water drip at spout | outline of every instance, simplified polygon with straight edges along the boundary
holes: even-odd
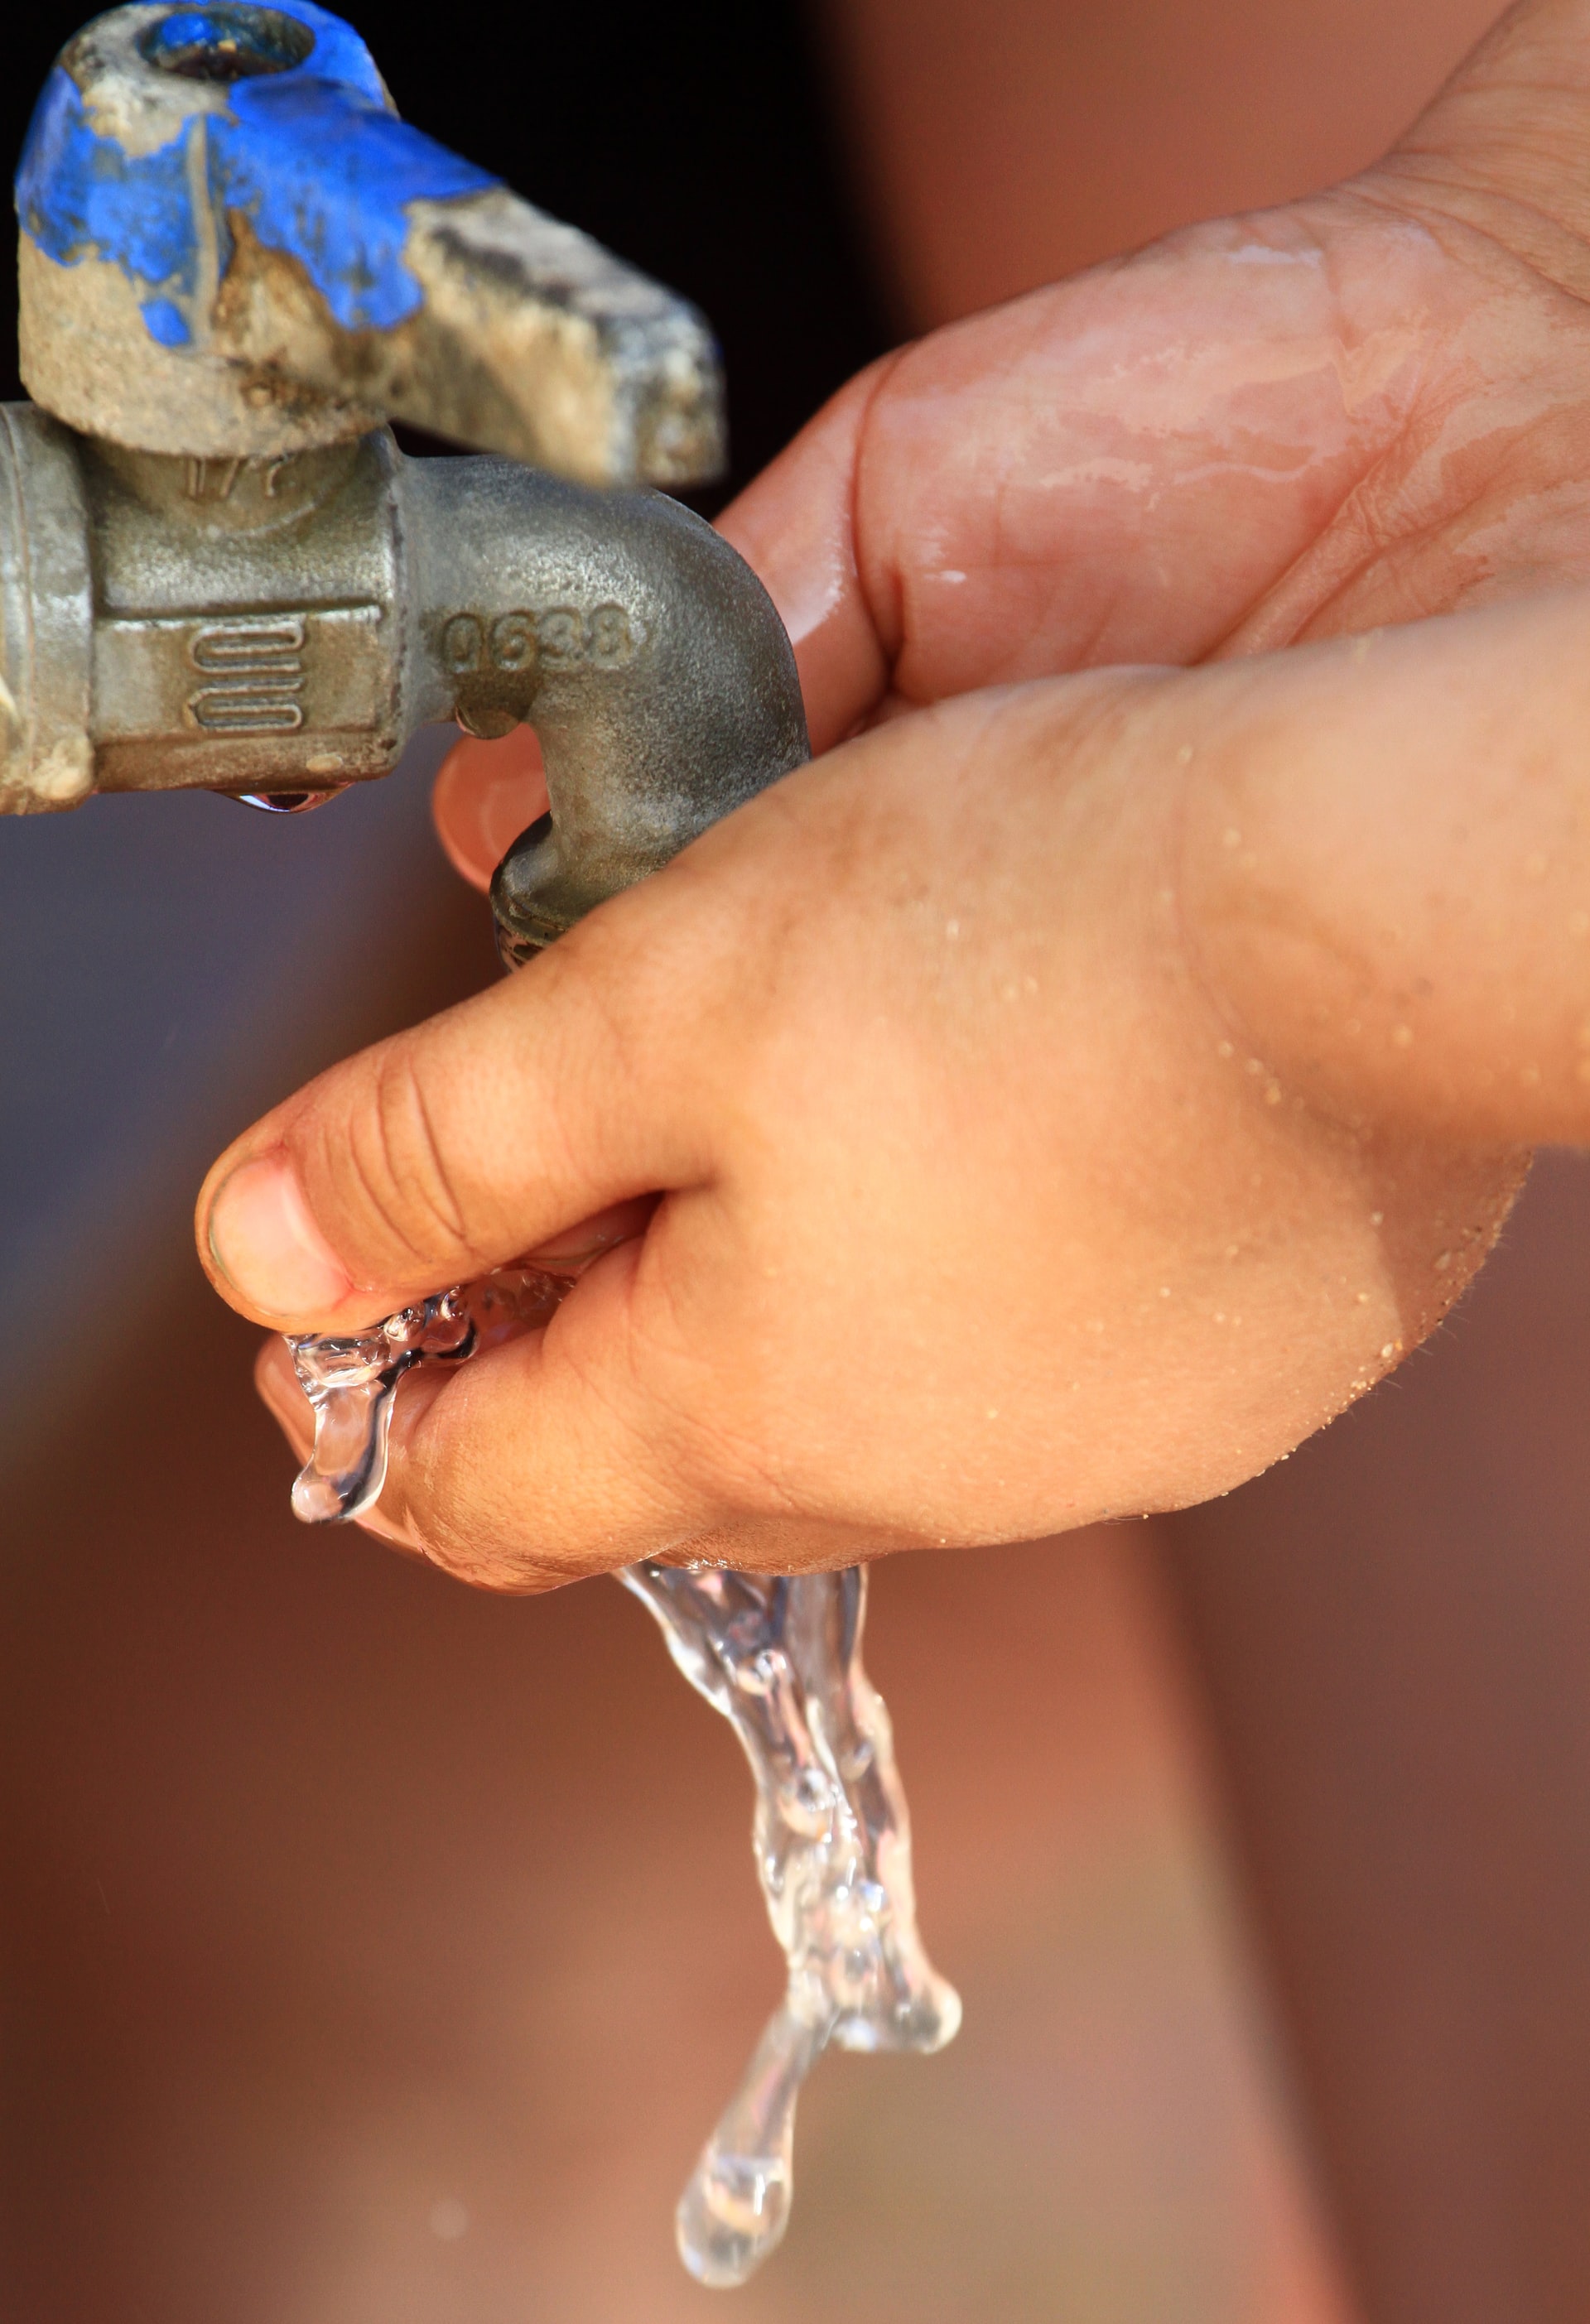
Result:
[[[861,1665],[866,1569],[784,1577],[641,1562],[617,1576],[654,1615],[681,1674],[735,1729],[756,1782],[753,1853],[769,1919],[787,1961],[787,1987],[679,2203],[675,2232],[683,2264],[702,2284],[725,2288],[744,2282],[783,2237],[792,2198],[794,2117],[801,2085],[829,2042],[852,2051],[936,2051],[954,2037],[962,2015],[958,1996],[932,1969],[917,1932],[909,1820],[886,1709]],[[488,1345],[550,1322],[573,1279],[522,1265],[444,1293],[346,1338],[301,1335],[287,1342],[316,1418],[315,1450],[293,1488],[293,1511],[308,1523],[347,1520],[373,1506],[384,1484],[392,1402],[402,1373],[423,1361],[461,1362]]]
[[[274,815],[300,815],[315,810],[340,796],[348,786],[343,784],[328,788],[271,793],[222,793],[218,795],[235,799],[236,803],[255,810]]]

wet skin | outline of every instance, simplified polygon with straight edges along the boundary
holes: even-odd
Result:
[[[816,747],[831,750],[497,991],[338,1069],[270,1116],[217,1164],[201,1203],[201,1248],[225,1296],[263,1321],[347,1326],[633,1199],[630,1238],[600,1258],[545,1334],[403,1390],[378,1526],[478,1581],[515,1588],[705,1544],[743,1563],[790,1567],[921,1542],[995,1540],[1202,1498],[1245,1478],[1320,1424],[1425,1334],[1483,1256],[1536,1139],[1589,1135],[1590,884],[1578,871],[1586,606],[1578,595],[1501,606],[1590,573],[1590,327],[1584,157],[1590,142],[1590,8],[1552,4],[1516,14],[1387,163],[1326,198],[1192,233],[923,341],[852,383],[723,520],[772,587],[797,641]],[[438,818],[455,862],[479,877],[534,807],[533,751],[514,739],[457,752],[439,788]],[[306,1414],[269,1351],[261,1385],[300,1447]],[[1243,657],[1390,623],[1417,624],[1373,644]],[[1234,667],[1062,678],[1116,661]]]

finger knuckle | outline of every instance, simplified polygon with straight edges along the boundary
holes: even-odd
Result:
[[[369,1101],[342,1130],[328,1130],[338,1148],[325,1157],[337,1182],[347,1184],[354,1206],[372,1223],[384,1244],[379,1257],[397,1259],[400,1265],[462,1271],[473,1259],[467,1210],[457,1185],[448,1146],[439,1130],[418,1056],[411,1044],[399,1041],[379,1057]]]

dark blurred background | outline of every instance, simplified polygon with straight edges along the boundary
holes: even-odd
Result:
[[[318,1065],[489,977],[483,906],[452,882],[430,839],[425,795],[444,733],[393,778],[297,824],[204,798],[117,798],[0,829],[0,2300],[27,2323],[465,2324],[707,2314],[670,2254],[670,2204],[778,1985],[747,1858],[748,1788],[730,1739],[670,1672],[643,1617],[605,1583],[524,1603],[479,1599],[354,1536],[304,1534],[285,1513],[291,1464],[248,1390],[252,1337],[204,1291],[186,1237],[192,1189],[225,1138]],[[1590,2305],[1590,1597],[1582,1582],[1589,1197],[1577,1163],[1541,1171],[1502,1256],[1437,1346],[1272,1478],[1188,1518],[1001,1554],[897,1560],[878,1577],[871,1660],[893,1707],[915,1811],[925,1931],[968,2008],[961,2040],[938,2061],[827,2061],[806,2101],[790,2242],[737,2307],[754,2319],[1116,2324],[1579,2324]],[[739,482],[881,346],[1198,216],[1304,191],[1372,156],[1430,92],[1493,13],[1488,0],[847,0],[646,11],[622,1],[546,23],[507,10],[359,24],[410,117],[700,301],[724,339]],[[0,103],[8,152],[76,9],[38,6],[10,25]]]

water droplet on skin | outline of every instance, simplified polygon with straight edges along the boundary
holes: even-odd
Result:
[[[1400,1024],[1392,1029],[1391,1036],[1391,1046],[1400,1049],[1407,1049],[1412,1046],[1414,1036],[1412,1028],[1405,1024]]]

